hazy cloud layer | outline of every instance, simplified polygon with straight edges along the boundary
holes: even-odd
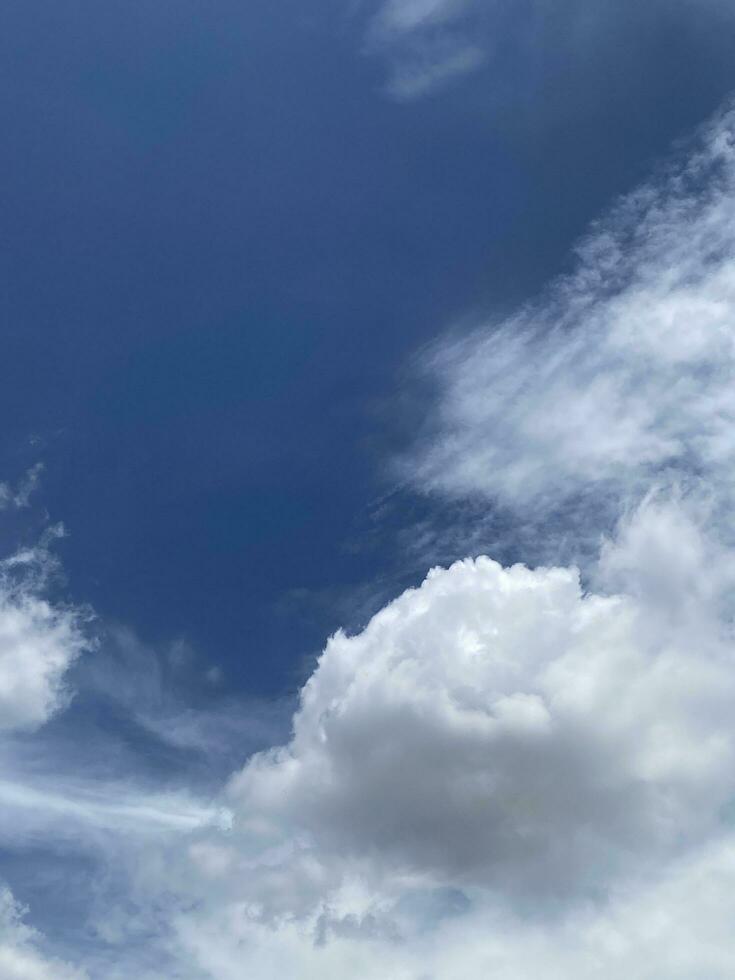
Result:
[[[6,482],[0,482],[0,511],[11,508],[24,508],[28,506],[32,494],[38,490],[41,476],[44,467],[42,463],[38,463],[29,469],[15,487]]]
[[[410,100],[424,95],[457,77],[472,71],[484,62],[487,56],[486,45],[473,40],[471,27],[478,19],[474,16],[480,5],[474,0],[389,0],[376,9],[368,28],[367,50],[384,58],[389,66],[387,89],[392,96],[400,100]]]
[[[358,8],[368,10],[365,51],[384,62],[386,76],[385,89],[388,95],[400,101],[409,101],[435,93],[454,80],[506,57],[510,51],[516,61],[533,52],[535,69],[547,59],[552,48],[567,65],[578,60],[580,64],[607,52],[619,44],[639,42],[639,27],[668,20],[686,30],[689,23],[699,26],[704,19],[717,23],[728,7],[719,0],[705,0],[695,5],[686,0],[651,2],[645,6],[610,0],[567,0],[563,3],[542,0],[412,0],[376,0]],[[616,53],[611,62],[620,59]],[[631,34],[625,33],[635,24]]]

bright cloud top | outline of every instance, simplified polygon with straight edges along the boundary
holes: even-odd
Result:
[[[690,603],[689,581],[706,575],[703,552],[679,547],[675,538],[663,552],[649,554],[649,569],[641,570],[635,596],[583,594],[575,569],[504,568],[485,557],[432,571],[419,590],[409,591],[379,613],[359,636],[335,635],[303,692],[290,746],[254,757],[233,785],[245,821],[252,815],[287,834],[308,832],[322,851],[367,859],[393,872],[425,874],[438,885],[481,885],[525,901],[596,894],[622,868],[637,867],[721,829],[720,812],[735,796],[735,732],[731,719],[735,677],[730,634],[724,635],[708,601]],[[650,503],[606,556],[608,567],[627,562],[654,521],[696,536],[683,514]],[[650,600],[650,591],[670,559],[679,561],[679,578],[669,580],[666,610]]]

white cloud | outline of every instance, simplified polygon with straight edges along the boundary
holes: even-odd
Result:
[[[481,48],[465,41],[442,37],[422,45],[411,59],[397,63],[394,68],[392,77],[387,87],[389,93],[399,101],[406,101],[424,95],[454,78],[472,71],[481,65],[486,58]]]
[[[50,560],[43,548],[20,553],[0,563],[0,731],[37,728],[68,702],[69,692],[65,684],[65,673],[87,646],[81,623],[80,614],[75,610],[52,604],[42,594],[44,568]]]
[[[733,580],[732,555],[713,538],[699,502],[652,493],[635,511],[622,516],[615,538],[605,541],[596,575],[599,594],[582,591],[575,569],[502,567],[486,557],[433,571],[419,589],[408,591],[381,611],[360,635],[333,637],[306,686],[289,745],[255,756],[232,782],[228,798],[238,814],[232,831],[200,837],[188,850],[189,867],[178,872],[196,897],[196,911],[180,910],[172,916],[179,956],[216,980],[241,976],[340,979],[346,975],[413,980],[490,976],[511,980],[534,976],[573,980],[632,978],[636,980],[726,980],[735,966],[731,924],[735,909],[735,840],[731,826],[735,796],[735,731],[731,710],[735,684],[728,596]]]
[[[36,785],[33,779],[0,779],[0,804],[2,811],[0,822],[0,841],[17,844],[40,836],[49,841],[62,837],[82,836],[90,830],[106,831],[118,835],[140,835],[164,833],[187,833],[209,825],[228,826],[232,818],[226,808],[207,805],[176,792],[146,793],[132,786],[78,781],[60,783],[46,773],[42,785]]]
[[[472,6],[473,0],[387,0],[376,16],[375,20],[376,28],[383,32],[395,34],[410,32],[428,24],[446,23],[459,17]]]
[[[232,786],[243,816],[272,832],[309,835],[320,850],[373,860],[393,870],[429,875],[440,885],[483,885],[524,900],[591,894],[633,861],[637,866],[718,829],[720,808],[735,794],[735,739],[730,710],[735,688],[728,647],[719,637],[718,622],[697,604],[684,628],[680,618],[667,621],[639,597],[583,595],[574,569],[504,569],[485,557],[432,572],[419,590],[409,591],[378,614],[360,636],[334,636],[304,691],[290,746],[255,756]],[[701,572],[700,564],[681,570],[666,597],[675,607],[689,599],[688,581]],[[681,517],[687,534],[697,536]]]
[[[423,364],[440,389],[439,403],[424,444],[406,463],[403,473],[418,489],[454,497],[482,498],[512,509],[545,513],[571,499],[591,502],[593,526],[605,527],[600,510],[620,511],[621,498],[640,499],[654,484],[703,481],[724,506],[732,506],[735,451],[735,178],[734,113],[730,111],[703,132],[699,151],[667,176],[624,199],[608,218],[599,223],[581,249],[577,272],[555,284],[544,297],[507,319],[483,324],[464,337],[440,343]]]
[[[690,18],[697,18],[697,28],[705,18],[712,27],[731,27],[729,7],[720,0],[703,0],[694,6],[687,0],[663,0],[635,8],[600,0],[566,0],[562,3],[545,0],[529,0],[521,5],[515,0],[370,0],[357,3],[358,10],[369,10],[365,49],[384,63],[387,77],[386,92],[399,100],[415,99],[440,88],[457,77],[498,60],[506,69],[511,54],[511,72],[521,89],[557,57],[559,67],[545,77],[552,87],[558,84],[557,72],[563,66],[567,71],[577,60],[585,82],[591,80],[589,58],[602,63],[612,51],[610,66],[619,61],[620,44],[636,49],[649,30],[660,36],[662,23],[668,23],[672,30],[685,34],[689,31],[696,45]],[[532,59],[529,71],[515,72],[529,55]],[[659,59],[655,53],[647,58],[649,68]],[[604,85],[602,74],[591,82]],[[548,114],[550,104],[548,98],[543,103]],[[495,81],[508,82],[498,73]]]
[[[486,48],[474,40],[472,31],[463,24],[467,18],[471,19],[476,6],[475,0],[389,0],[376,10],[368,31],[367,50],[386,58],[390,67],[386,91],[399,100],[415,99],[445,84],[452,79],[473,71],[485,61]]]
[[[209,976],[218,980],[239,980],[245,967],[257,978],[285,976],[305,980],[318,976],[330,980],[359,975],[369,980],[444,980],[455,977],[487,977],[509,980],[543,977],[549,980],[618,980],[622,976],[637,980],[730,980],[735,969],[735,945],[732,940],[733,892],[735,888],[735,843],[731,838],[670,865],[659,877],[616,894],[605,905],[590,904],[555,920],[525,919],[482,899],[466,911],[390,936],[379,931],[379,908],[366,911],[358,893],[335,895],[336,907],[315,913],[311,920],[285,918],[275,927],[259,922],[256,908],[243,903],[223,907],[215,914],[180,919],[180,941]],[[401,929],[409,918],[395,906],[386,910]]]
[[[56,959],[46,957],[39,947],[42,937],[23,922],[24,912],[7,889],[3,887],[0,891],[0,977],[4,980],[83,980],[86,974]]]
[[[0,511],[9,508],[21,509],[29,505],[31,496],[38,488],[40,484],[40,478],[44,468],[43,463],[37,463],[28,470],[15,488],[6,482],[0,482]]]

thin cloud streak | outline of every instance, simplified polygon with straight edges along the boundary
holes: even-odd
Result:
[[[0,803],[5,810],[0,826],[0,835],[16,836],[15,826],[21,827],[19,836],[23,836],[32,825],[40,825],[47,835],[67,834],[75,827],[86,824],[98,829],[121,834],[155,832],[160,829],[185,833],[208,826],[228,827],[232,817],[225,808],[203,805],[174,794],[146,794],[111,785],[72,786],[55,789],[49,779],[38,785],[17,780],[1,779],[0,784]],[[24,820],[19,826],[14,823],[17,818]]]

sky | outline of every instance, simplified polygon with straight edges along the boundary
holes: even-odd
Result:
[[[735,64],[735,12],[721,0],[319,0],[315,3],[7,0],[0,11],[1,214],[0,501],[0,980],[189,980],[526,978],[680,980],[732,978],[735,877],[735,538]]]

